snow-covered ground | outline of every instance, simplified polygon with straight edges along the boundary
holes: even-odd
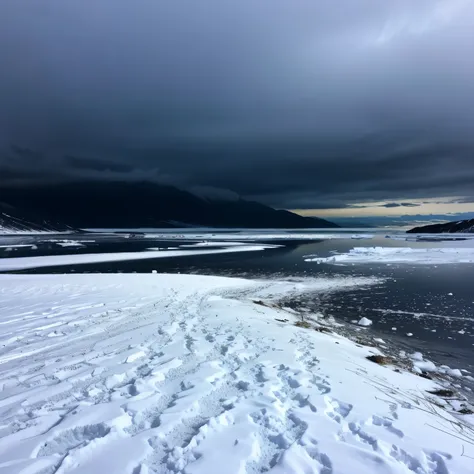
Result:
[[[129,474],[174,473],[199,474],[290,473],[357,474],[405,473],[430,474],[465,474],[473,472],[473,433],[469,425],[429,401],[432,381],[368,361],[365,356],[378,353],[378,349],[359,346],[342,337],[294,326],[299,316],[282,308],[264,304],[276,296],[307,291],[328,291],[376,282],[367,278],[342,278],[281,282],[256,282],[236,279],[179,275],[86,274],[80,275],[0,275],[0,388],[0,474],[124,473]]]
[[[328,257],[311,257],[304,260],[308,262],[344,264],[342,263],[371,263],[375,262],[386,263],[404,263],[427,264],[469,263],[474,263],[474,248],[471,241],[470,247],[442,247],[422,248],[400,247],[356,247],[351,249],[346,253],[335,253]]]
[[[261,251],[270,248],[275,248],[275,245],[263,244],[261,245],[230,245],[226,248],[218,249],[208,249],[198,248],[191,250],[168,250],[168,249],[139,252],[122,252],[100,253],[44,256],[30,257],[6,258],[0,258],[0,271],[9,271],[45,267],[80,264],[134,260],[187,256],[194,255],[215,254],[233,252]]]

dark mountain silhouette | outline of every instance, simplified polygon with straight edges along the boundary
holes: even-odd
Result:
[[[4,228],[12,224],[24,223],[31,228],[46,228],[60,230],[71,228],[115,228],[172,227],[195,226],[261,228],[329,228],[338,226],[326,220],[302,216],[283,210],[277,210],[259,203],[238,198],[232,200],[203,198],[175,187],[146,182],[136,183],[110,182],[75,182],[52,185],[45,185],[26,188],[9,188],[0,190],[0,211]]]
[[[435,224],[424,226],[414,228],[407,231],[409,233],[474,233],[474,218],[469,220],[456,221],[440,224]]]

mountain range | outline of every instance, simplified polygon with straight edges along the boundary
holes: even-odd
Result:
[[[416,227],[406,232],[411,233],[474,233],[474,219],[456,221],[438,224],[433,224],[425,226]]]
[[[236,197],[231,199],[202,197],[177,187],[146,182],[99,182],[93,181],[31,186],[27,188],[10,188],[0,189],[0,227],[22,230],[59,230],[91,228],[163,228],[204,226],[209,227],[238,228],[335,228],[340,226],[323,219],[302,216],[285,210],[277,210],[262,204]]]

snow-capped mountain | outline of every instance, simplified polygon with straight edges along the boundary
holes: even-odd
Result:
[[[72,231],[73,229],[67,226],[52,223],[47,221],[43,221],[40,219],[35,219],[29,220],[25,218],[16,217],[1,211],[2,207],[0,202],[0,234],[22,234],[46,232],[50,233],[53,232],[63,232]]]
[[[408,231],[408,233],[474,233],[474,218],[469,220],[456,221],[440,224],[435,224],[424,226],[414,228]]]

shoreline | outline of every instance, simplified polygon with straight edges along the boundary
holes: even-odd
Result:
[[[442,389],[453,392],[446,400],[448,404],[453,400],[452,409],[455,413],[461,410],[474,414],[474,376],[469,370],[459,367],[449,367],[434,357],[426,358],[415,343],[409,344],[395,335],[377,332],[372,329],[372,320],[348,322],[335,316],[328,317],[321,313],[317,313],[305,307],[301,300],[301,295],[298,295],[296,304],[290,297],[284,296],[278,299],[263,301],[259,300],[253,301],[257,304],[270,307],[287,313],[287,318],[282,318],[278,321],[296,325],[299,327],[324,333],[332,333],[343,336],[357,345],[375,349],[377,351],[373,355],[381,357],[379,364],[392,366],[423,378],[439,383]]]

